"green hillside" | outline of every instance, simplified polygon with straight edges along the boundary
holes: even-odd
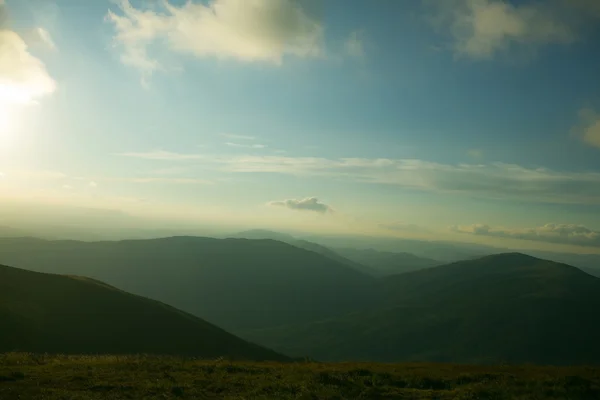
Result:
[[[144,353],[168,355],[185,355],[207,357],[227,356],[236,359],[263,360],[285,360],[285,357],[264,348],[244,341],[211,324],[159,302],[130,294],[93,280],[85,278],[37,273],[0,265],[0,352],[15,351],[76,354],[133,354]]]
[[[390,277],[383,281],[380,305],[371,310],[311,323],[248,332],[243,336],[290,355],[307,355],[321,360],[424,361],[479,363],[600,364],[600,348],[597,344],[600,335],[600,280],[573,267],[518,254],[501,254]]]

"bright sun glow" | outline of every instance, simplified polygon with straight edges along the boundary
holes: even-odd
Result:
[[[37,88],[26,85],[4,84],[0,84],[0,147],[6,149],[12,141],[18,120],[18,110],[24,106],[35,104],[34,100]]]

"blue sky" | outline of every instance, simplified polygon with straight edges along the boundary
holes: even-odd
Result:
[[[555,0],[546,2],[487,0],[399,1],[285,0],[136,1],[0,0],[0,164],[0,195],[5,200],[118,210],[145,217],[263,227],[452,239],[545,248],[560,246],[578,251],[600,251],[600,41],[600,3],[592,0]]]

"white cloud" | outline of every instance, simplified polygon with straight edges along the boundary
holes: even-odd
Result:
[[[361,58],[365,56],[364,43],[364,32],[360,31],[355,31],[350,34],[344,45],[345,51],[348,55],[352,57]]]
[[[573,129],[573,133],[582,139],[586,143],[592,146],[600,148],[600,114],[596,113],[593,109],[585,108],[579,111],[580,122],[579,126]]]
[[[91,180],[88,184],[88,186],[94,188],[98,187],[98,184],[96,182],[92,181]]]
[[[293,210],[304,211],[308,211],[320,213],[330,213],[334,210],[329,206],[320,202],[316,197],[312,197],[303,199],[299,200],[295,199],[290,199],[282,201],[274,201],[267,204],[275,207],[283,207],[288,208]]]
[[[161,9],[142,9],[132,6],[128,0],[118,0],[118,11],[110,10],[106,19],[114,25],[116,43],[123,47],[122,62],[140,69],[148,74],[162,68],[161,62],[156,58],[149,55],[154,45],[162,45],[174,52],[201,57],[227,58],[245,62],[262,62],[278,65],[282,64],[284,57],[288,55],[299,57],[315,57],[323,54],[323,39],[324,29],[319,20],[309,14],[299,1],[291,0],[209,0],[207,4],[189,0],[179,7],[168,0],[164,0]]]
[[[600,2],[593,0],[564,0],[526,1],[515,4],[505,0],[425,0],[423,1],[435,11],[432,20],[437,29],[449,32],[452,37],[455,54],[478,59],[489,59],[499,52],[505,52],[517,46],[526,46],[533,50],[536,46],[548,44],[566,44],[579,40],[585,26],[592,25],[600,15]]]
[[[494,228],[484,224],[477,224],[465,226],[454,226],[450,228],[455,232],[475,235],[527,240],[552,243],[600,247],[600,231],[593,230],[581,225],[571,224],[563,224],[549,223],[540,227],[520,229]]]
[[[186,154],[171,152],[160,150],[145,152],[132,152],[118,153],[115,155],[126,157],[153,160],[173,161],[177,161],[198,160],[204,158],[204,156],[197,154]]]
[[[7,27],[8,19],[4,2],[0,2],[0,113],[7,112],[6,107],[18,104],[30,104],[41,98],[54,92],[56,88],[56,84],[49,74],[43,62],[31,54],[25,41],[21,36]],[[46,40],[51,40],[45,31],[39,30],[47,35]]]

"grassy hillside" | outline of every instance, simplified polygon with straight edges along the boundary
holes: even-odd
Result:
[[[55,357],[21,354],[0,355],[0,398],[7,400],[43,399],[48,400],[78,399],[82,400],[127,399],[331,399],[444,399],[547,400],[555,399],[590,400],[600,398],[600,369],[580,367],[563,368],[537,367],[481,367],[444,364],[329,364],[303,363],[286,364],[266,363],[247,363],[136,356],[132,357]]]
[[[124,292],[97,281],[84,278],[45,274],[0,266],[0,352],[19,351],[58,353],[115,354],[133,354],[142,353],[192,355],[207,357],[226,356],[239,359],[264,360],[286,360],[283,356],[253,344],[248,343],[200,319],[161,303]]]
[[[243,330],[316,320],[345,313],[368,306],[373,297],[376,282],[373,278],[322,255],[273,240],[219,239],[191,237],[174,237],[161,239],[108,242],[47,241],[31,239],[0,239],[0,262],[31,270],[88,276],[101,280],[130,292],[159,300],[196,315],[228,330],[236,332]]]
[[[479,363],[600,364],[600,348],[597,344],[600,335],[600,280],[573,267],[518,254],[501,254],[390,277],[383,281],[381,305],[371,310],[311,323],[249,332],[244,336],[290,355],[304,355],[323,360],[428,361]]]

